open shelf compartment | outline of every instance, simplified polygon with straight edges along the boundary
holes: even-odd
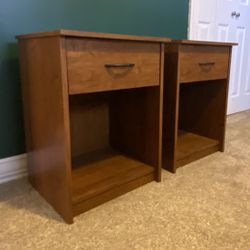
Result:
[[[186,164],[210,154],[219,150],[219,142],[216,140],[212,139],[192,133],[180,130],[178,132],[177,148],[176,153],[176,166],[178,167]]]
[[[109,150],[107,149],[102,152],[97,152],[87,155],[80,160],[75,166],[73,173],[73,204],[75,204],[91,198],[103,193],[111,189],[134,180],[143,176],[155,173],[154,172],[154,168],[142,162],[133,159],[129,157],[115,152],[111,149]]]
[[[224,139],[225,111],[225,101],[224,96],[226,96],[226,80],[218,80],[214,81],[207,81],[190,83],[180,84],[179,103],[179,114],[177,136],[175,159],[175,168],[179,167],[201,158],[212,153],[223,149],[222,147]]]
[[[160,173],[159,152],[159,143],[160,139],[159,130],[159,86],[155,87],[148,87],[129,90],[124,90],[77,95],[72,95],[69,100],[70,106],[71,143],[72,165],[72,200],[74,213],[76,214],[95,206],[103,202],[153,180],[159,180]]]

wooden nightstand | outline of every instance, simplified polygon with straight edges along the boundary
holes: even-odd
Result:
[[[162,134],[163,82],[164,54],[164,43],[171,41],[166,38],[157,38],[60,30],[49,32],[18,36],[20,51],[20,59],[28,158],[29,179],[34,188],[46,199],[63,218],[68,223],[73,223],[73,217],[91,208],[153,180],[160,181],[162,152]]]
[[[163,118],[164,122],[163,129],[163,167],[172,172],[175,172],[177,168],[214,152],[219,151],[224,151],[225,130],[227,103],[228,88],[232,46],[237,44],[227,43],[206,42],[190,41],[184,40],[182,41],[173,41],[166,45],[165,61],[164,112]]]

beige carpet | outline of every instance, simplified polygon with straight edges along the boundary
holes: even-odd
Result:
[[[20,180],[0,186],[0,249],[103,249],[211,249],[215,250],[222,249],[250,249],[250,111],[228,117],[228,124],[226,150],[225,154],[217,153],[177,170],[177,174],[173,175],[164,171],[162,184],[151,183],[98,207],[75,218],[75,224],[68,226],[60,218],[29,185],[25,180]]]

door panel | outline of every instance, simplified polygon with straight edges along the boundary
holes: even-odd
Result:
[[[249,0],[214,0],[210,1],[202,0],[192,0],[191,5],[189,35],[189,39],[200,40],[234,42],[238,42],[240,45],[233,48],[231,69],[231,75],[229,87],[229,91],[228,112],[229,114],[245,110],[250,109],[250,45],[250,5]]]
[[[192,22],[190,22],[189,33],[193,40],[210,40],[214,35],[214,27],[215,23],[214,22],[215,16],[214,7],[216,4],[216,0],[209,0],[211,1],[203,0],[193,0],[191,4],[191,14]]]
[[[249,0],[235,0],[235,8],[237,15],[234,19],[234,24],[232,33],[236,35],[236,41],[240,44],[233,49],[235,53],[235,58],[234,56],[235,65],[231,68],[235,67],[235,72],[231,79],[230,83],[229,98],[229,104],[228,109],[229,113],[233,113],[245,110],[250,109],[250,94],[248,90],[249,82],[249,59],[250,45],[249,47],[250,39],[250,20],[249,15],[250,13]]]
[[[230,28],[228,24],[219,24],[217,25],[217,29],[216,36],[218,41],[229,41],[229,30]]]
[[[240,83],[242,74],[242,70],[243,54],[245,42],[245,36],[246,32],[245,28],[237,27],[236,30],[236,40],[239,44],[238,46],[234,48],[234,52],[233,56],[234,60],[232,73],[231,76],[230,88],[229,93],[229,97],[233,98],[238,97],[239,97],[240,93]]]
[[[245,90],[245,94],[250,95],[250,52],[248,53],[247,68],[248,68],[247,75],[246,86]]]
[[[248,5],[249,3],[249,1],[247,0],[240,0],[240,4],[244,5]]]

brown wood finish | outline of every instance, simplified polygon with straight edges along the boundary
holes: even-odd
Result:
[[[224,46],[228,47],[238,45],[238,43],[227,42],[223,42],[207,41],[191,40],[173,40],[172,39],[171,44],[186,45],[194,45],[198,47],[201,46],[207,46],[222,47],[226,47]]]
[[[73,205],[73,212],[75,216],[80,214],[99,205],[112,199],[141,186],[146,184],[155,180],[155,176],[152,172],[152,174],[148,174],[142,177],[133,180],[129,182],[119,186],[114,187],[111,189],[87,200]]]
[[[177,136],[178,130],[176,129],[178,126],[179,99],[179,89],[180,85],[178,84],[179,78],[178,72],[179,66],[179,47],[171,45],[172,44],[167,44],[165,48],[165,60],[164,83],[164,102],[163,109],[163,136],[162,140],[163,144],[162,164],[164,168],[172,172],[175,172],[175,158],[176,150]]]
[[[215,140],[195,134],[192,133],[179,130],[178,133],[178,137],[176,151],[176,165],[177,167],[185,165],[193,161],[201,158],[215,152],[219,150],[219,141]]]
[[[219,141],[220,148],[222,148],[224,144],[224,139],[226,108],[227,86],[227,79],[222,80],[210,81],[204,82],[200,82],[189,84],[181,85],[180,92],[180,98],[179,121],[179,129],[181,129],[200,135]]]
[[[96,196],[109,190],[113,188],[129,182],[136,179],[154,172],[154,168],[147,165],[141,162],[132,159],[123,155],[107,152],[100,157],[100,151],[95,154],[90,156],[86,155],[83,160],[83,164],[73,169],[72,177],[73,179],[73,193],[72,197],[73,205]],[[91,157],[91,160],[88,158]]]
[[[71,176],[70,153],[69,136],[68,97],[66,80],[63,70],[65,66],[64,45],[64,40],[57,37],[51,37],[49,38],[20,41],[20,60],[23,88],[23,98],[25,117],[28,158],[29,179],[34,188],[41,194],[68,223],[72,223],[73,219],[73,214],[71,200]],[[51,56],[43,56],[48,54]]]
[[[86,154],[109,147],[110,143],[109,142],[109,93],[93,93],[95,94],[77,95],[70,96],[70,114],[71,136],[71,145],[72,157],[73,159],[84,154]]]
[[[165,75],[164,108],[164,112],[163,151],[163,167],[174,173],[177,168],[219,150],[224,151],[225,128],[229,77],[230,73],[231,50],[232,44],[203,43],[180,41],[176,41],[166,46]],[[207,72],[201,72],[197,65],[201,62],[215,62]],[[177,133],[180,129],[184,133]],[[216,67],[216,64],[221,66]]]
[[[66,222],[72,223],[74,216],[104,202],[153,180],[160,181],[162,151],[161,147],[163,86],[164,46],[161,42],[169,39],[151,39],[131,36],[109,35],[71,31],[57,31],[25,36],[19,36],[21,73],[22,77],[29,173],[29,178],[32,184],[46,200],[50,203]],[[99,74],[98,62],[105,63],[131,63],[136,65],[134,74],[125,77],[121,85],[120,78],[109,83],[103,73]],[[90,69],[90,64],[94,82],[89,83],[85,75]],[[78,86],[75,91],[71,91],[72,83]],[[113,59],[109,62],[104,58]],[[80,74],[76,73],[80,68]],[[71,52],[76,49],[77,53]]]
[[[155,167],[155,177],[160,175],[161,162],[159,160],[159,142],[161,139],[161,130],[159,130],[159,125],[161,113],[160,114],[159,101],[159,87],[152,87],[148,88],[122,91],[119,95],[113,95],[112,104],[110,107],[110,143],[113,148],[147,164]]]
[[[228,101],[229,86],[230,80],[230,73],[232,57],[232,48],[234,47],[230,47],[230,49],[229,54],[230,54],[228,66],[228,70],[227,81],[225,82],[225,86],[226,85],[224,90],[226,94],[225,94],[223,99],[224,103],[223,104],[223,108],[221,108],[225,110],[224,120],[222,121],[223,127],[222,126],[221,142],[222,142],[220,146],[220,151],[223,152],[224,152],[225,148],[225,144],[226,126],[227,113]],[[235,44],[233,45],[237,45],[239,44]]]
[[[120,34],[93,32],[83,31],[73,30],[69,30],[59,29],[61,30],[57,30],[45,32],[39,32],[30,34],[18,35],[17,38],[20,39],[24,39],[41,38],[55,36],[67,37],[88,38],[102,39],[115,40],[126,40],[135,41],[148,42],[163,43],[167,43],[171,41],[171,39],[166,37],[154,37],[140,36],[132,35]]]
[[[179,70],[180,77],[179,81],[182,83],[195,82],[199,81],[212,80],[223,79],[227,78],[228,70],[229,53],[230,47],[199,46],[191,45],[187,45],[185,46],[181,46],[180,51],[180,72]]]
[[[162,177],[161,174],[161,170],[163,162],[162,161],[162,156],[163,138],[163,114],[164,88],[164,74],[165,67],[164,69],[165,61],[165,48],[166,44],[161,44],[161,48],[160,67],[160,83],[159,102],[159,121],[158,125],[159,129],[158,148],[162,150],[160,151],[158,151],[158,166],[156,174],[156,179],[159,183],[160,182]]]
[[[159,85],[160,55],[160,44],[134,42],[128,41],[108,41],[93,39],[81,39],[71,38],[67,40],[67,54],[68,70],[69,92],[71,94],[94,92],[101,91],[132,88]],[[126,64],[132,65],[127,67],[104,67],[108,65],[117,65]]]

